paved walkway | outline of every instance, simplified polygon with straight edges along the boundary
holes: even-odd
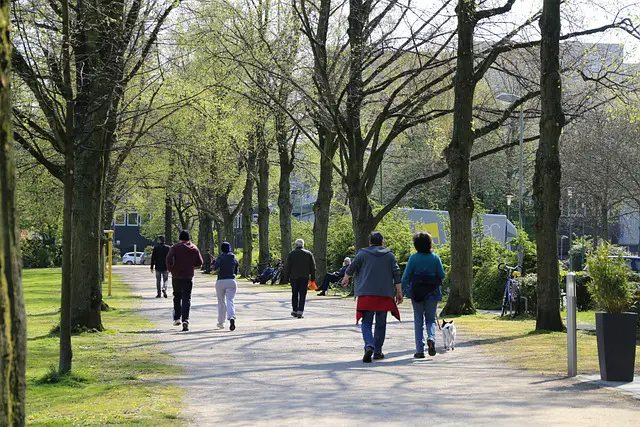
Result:
[[[290,317],[290,295],[286,290],[241,283],[237,298],[237,331],[216,330],[216,300],[212,277],[197,275],[194,289],[191,331],[184,333],[171,325],[171,299],[155,299],[154,277],[146,267],[119,266],[114,270],[143,298],[141,312],[158,323],[157,329],[141,332],[162,342],[162,348],[174,357],[176,365],[184,367],[184,376],[171,382],[186,388],[188,395],[185,414],[193,425],[347,426],[376,425],[533,425],[637,425],[640,401],[615,393],[599,389],[592,384],[552,377],[543,377],[501,365],[471,342],[464,330],[458,330],[458,348],[453,352],[442,354],[440,335],[437,356],[421,360],[414,360],[412,315],[409,303],[401,305],[404,322],[389,321],[384,360],[365,365],[361,362],[362,346],[359,328],[354,325],[354,302],[350,299],[320,297],[310,294],[304,320]]]

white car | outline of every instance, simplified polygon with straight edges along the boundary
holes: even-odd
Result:
[[[122,259],[122,263],[128,265],[138,264],[142,264],[144,263],[143,256],[144,252],[128,252],[123,255]]]

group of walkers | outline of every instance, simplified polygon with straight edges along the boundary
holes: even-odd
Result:
[[[379,232],[373,232],[370,236],[370,246],[359,251],[353,260],[345,258],[341,270],[325,275],[319,295],[325,295],[330,283],[341,279],[344,287],[354,278],[354,294],[357,299],[356,312],[356,324],[362,321],[361,331],[364,343],[363,362],[368,363],[385,357],[382,350],[386,335],[387,316],[389,312],[400,321],[398,306],[403,300],[403,286],[409,289],[414,314],[415,348],[414,358],[425,358],[425,347],[430,357],[435,355],[437,305],[442,299],[441,285],[445,274],[440,258],[432,250],[432,237],[427,233],[421,232],[414,234],[413,243],[417,252],[411,255],[402,276],[395,256],[391,250],[384,246],[384,236]],[[202,266],[203,260],[199,250],[191,241],[188,231],[181,231],[180,241],[169,248],[162,237],[152,253],[151,266],[156,275],[157,298],[166,297],[166,285],[169,271],[172,275],[173,298],[174,306],[173,312],[174,326],[182,325],[184,331],[189,331],[189,316],[195,268]],[[292,317],[303,318],[307,292],[310,281],[315,282],[316,266],[313,254],[304,248],[305,244],[301,238],[295,241],[295,249],[288,254],[282,275],[282,283],[290,283],[292,295]],[[212,269],[217,275],[216,289],[218,304],[218,328],[224,328],[225,320],[229,321],[231,331],[236,329],[235,305],[234,300],[237,289],[236,277],[238,273],[239,264],[229,242],[222,242],[221,253],[215,258]],[[426,344],[424,338],[425,323],[427,334]]]

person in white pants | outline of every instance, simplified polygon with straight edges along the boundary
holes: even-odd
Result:
[[[218,304],[218,321],[217,326],[220,330],[224,328],[225,319],[230,321],[230,330],[232,331],[236,329],[235,305],[234,300],[237,290],[237,284],[235,279],[238,272],[239,265],[235,255],[231,250],[231,245],[227,242],[221,243],[221,252],[216,259],[214,265],[214,273],[218,274],[216,285],[216,289]]]

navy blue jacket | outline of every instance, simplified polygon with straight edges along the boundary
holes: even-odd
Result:
[[[218,271],[218,279],[235,279],[238,272],[239,265],[234,253],[232,251],[227,253],[221,253],[216,259],[214,265],[214,270]]]

